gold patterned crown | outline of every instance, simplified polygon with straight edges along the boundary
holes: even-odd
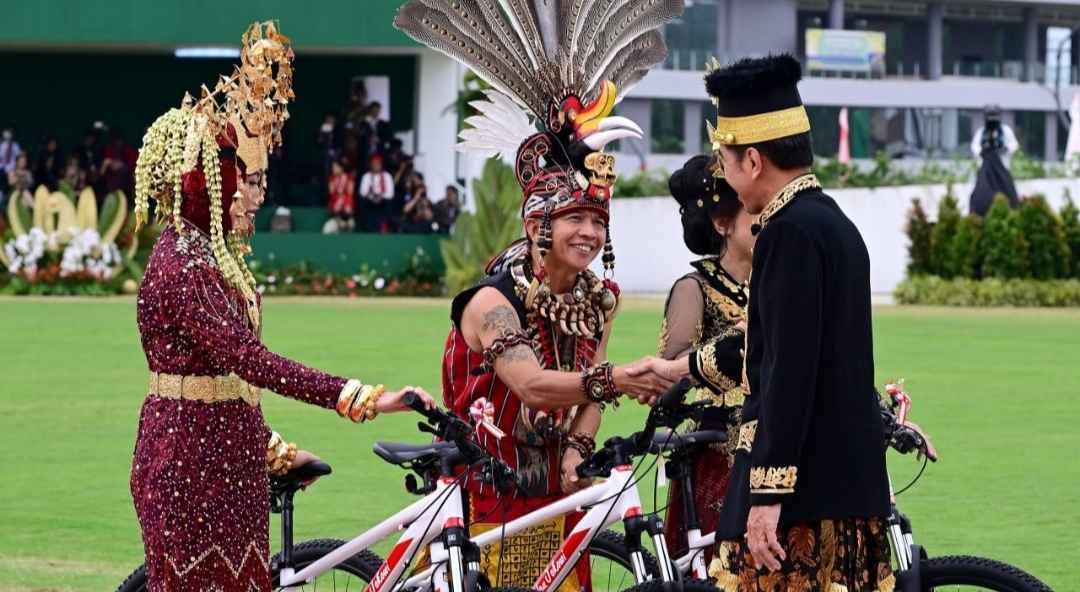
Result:
[[[146,131],[136,167],[135,214],[137,227],[147,222],[150,197],[158,202],[158,219],[164,220],[171,216],[178,230],[182,227],[181,205],[185,175],[195,170],[201,159],[206,191],[210,201],[210,229],[212,250],[227,282],[254,299],[255,282],[242,257],[250,250],[236,232],[223,235],[223,200],[219,149],[236,139],[235,150],[249,174],[267,169],[268,149],[281,143],[280,132],[289,115],[287,104],[293,98],[291,61],[294,57],[288,38],[280,34],[276,22],[254,23],[242,36],[241,64],[228,76],[222,75],[212,90],[203,84],[199,101],[186,94],[180,108],[171,109],[156,120]],[[255,314],[251,319],[257,327],[258,319]]]
[[[207,116],[211,123],[207,130],[215,134],[223,133],[227,122],[233,124],[238,138],[237,155],[243,160],[248,174],[265,170],[268,162],[267,153],[272,147],[281,143],[281,129],[289,117],[288,102],[294,98],[291,63],[294,57],[288,38],[281,34],[273,21],[253,24],[242,36],[241,65],[235,68],[231,76],[222,76],[212,92],[203,84],[201,99],[193,105],[192,109]],[[217,96],[225,97],[220,105]]]

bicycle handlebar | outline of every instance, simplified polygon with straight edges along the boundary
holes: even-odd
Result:
[[[414,393],[410,392],[403,397],[402,401],[406,406],[423,415],[434,428],[425,430],[433,433],[442,440],[452,442],[456,445],[463,458],[470,464],[476,463],[487,456],[481,448],[469,438],[473,430],[470,425],[455,415],[446,412],[436,407],[428,409],[421,398]]]
[[[652,441],[657,427],[676,427],[688,419],[695,406],[683,403],[683,398],[693,386],[692,380],[683,377],[659,397],[655,406],[649,413],[645,429],[628,437],[613,437],[605,441],[603,446],[577,467],[578,476],[582,478],[609,476],[611,471],[615,466],[629,462],[631,458],[659,450]]]
[[[666,392],[661,395],[657,403],[657,407],[670,407],[682,401],[685,396],[693,386],[693,382],[688,377],[683,377],[669,388]]]
[[[886,391],[890,397],[885,401],[891,401],[891,406],[882,406],[882,416],[885,434],[886,445],[902,454],[909,454],[914,451],[926,455],[929,459],[928,444],[924,437],[915,430],[905,425],[906,415],[912,404],[911,398],[902,387],[903,383],[901,380],[898,385],[892,383],[886,384]],[[931,462],[936,462],[936,458],[931,458]]]

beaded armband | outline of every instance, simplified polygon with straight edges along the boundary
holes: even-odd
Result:
[[[605,362],[583,371],[581,375],[581,389],[586,399],[598,405],[602,411],[609,402],[615,407],[618,407],[618,400],[619,394],[615,386],[613,375],[614,366],[609,362]]]
[[[569,449],[577,450],[581,454],[582,458],[589,458],[595,451],[595,439],[587,433],[578,431],[569,433],[564,437],[563,446],[563,452]]]
[[[268,442],[267,457],[267,470],[270,475],[279,476],[286,474],[291,468],[297,454],[297,446],[292,443],[285,443],[277,432],[273,432],[270,441]]]
[[[353,422],[359,423],[374,419],[377,415],[376,404],[379,398],[384,394],[386,389],[383,385],[366,385],[357,380],[349,380],[343,388],[336,405],[336,410],[340,416],[349,418]]]
[[[488,372],[494,371],[494,365],[496,360],[503,355],[510,349],[519,345],[529,345],[531,348],[532,340],[527,333],[520,329],[505,329],[501,335],[493,341],[491,345],[482,352],[483,360],[481,367],[483,371]]]

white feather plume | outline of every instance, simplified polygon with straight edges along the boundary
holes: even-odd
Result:
[[[526,139],[539,131],[525,110],[503,93],[493,90],[485,90],[488,101],[473,101],[468,104],[481,113],[465,119],[465,123],[471,126],[460,133],[461,142],[455,145],[456,149],[463,153],[476,155],[485,158],[496,156],[512,159],[516,157],[517,150]]]

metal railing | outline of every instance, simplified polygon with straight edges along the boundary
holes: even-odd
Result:
[[[969,61],[957,60],[947,67],[943,67],[941,72],[943,76],[1029,81],[1052,85],[1058,76],[1063,85],[1080,85],[1080,65],[1050,67],[1041,62],[1029,67],[1021,61],[1010,60],[1002,61]],[[881,67],[867,71],[846,71],[810,69],[802,57],[806,77],[873,79],[888,79],[892,78],[915,79],[924,78],[927,72],[926,65],[918,61],[907,63],[898,60],[889,68]],[[715,57],[723,64],[738,56],[725,56],[705,51],[671,49],[662,69],[681,71],[704,72]]]

